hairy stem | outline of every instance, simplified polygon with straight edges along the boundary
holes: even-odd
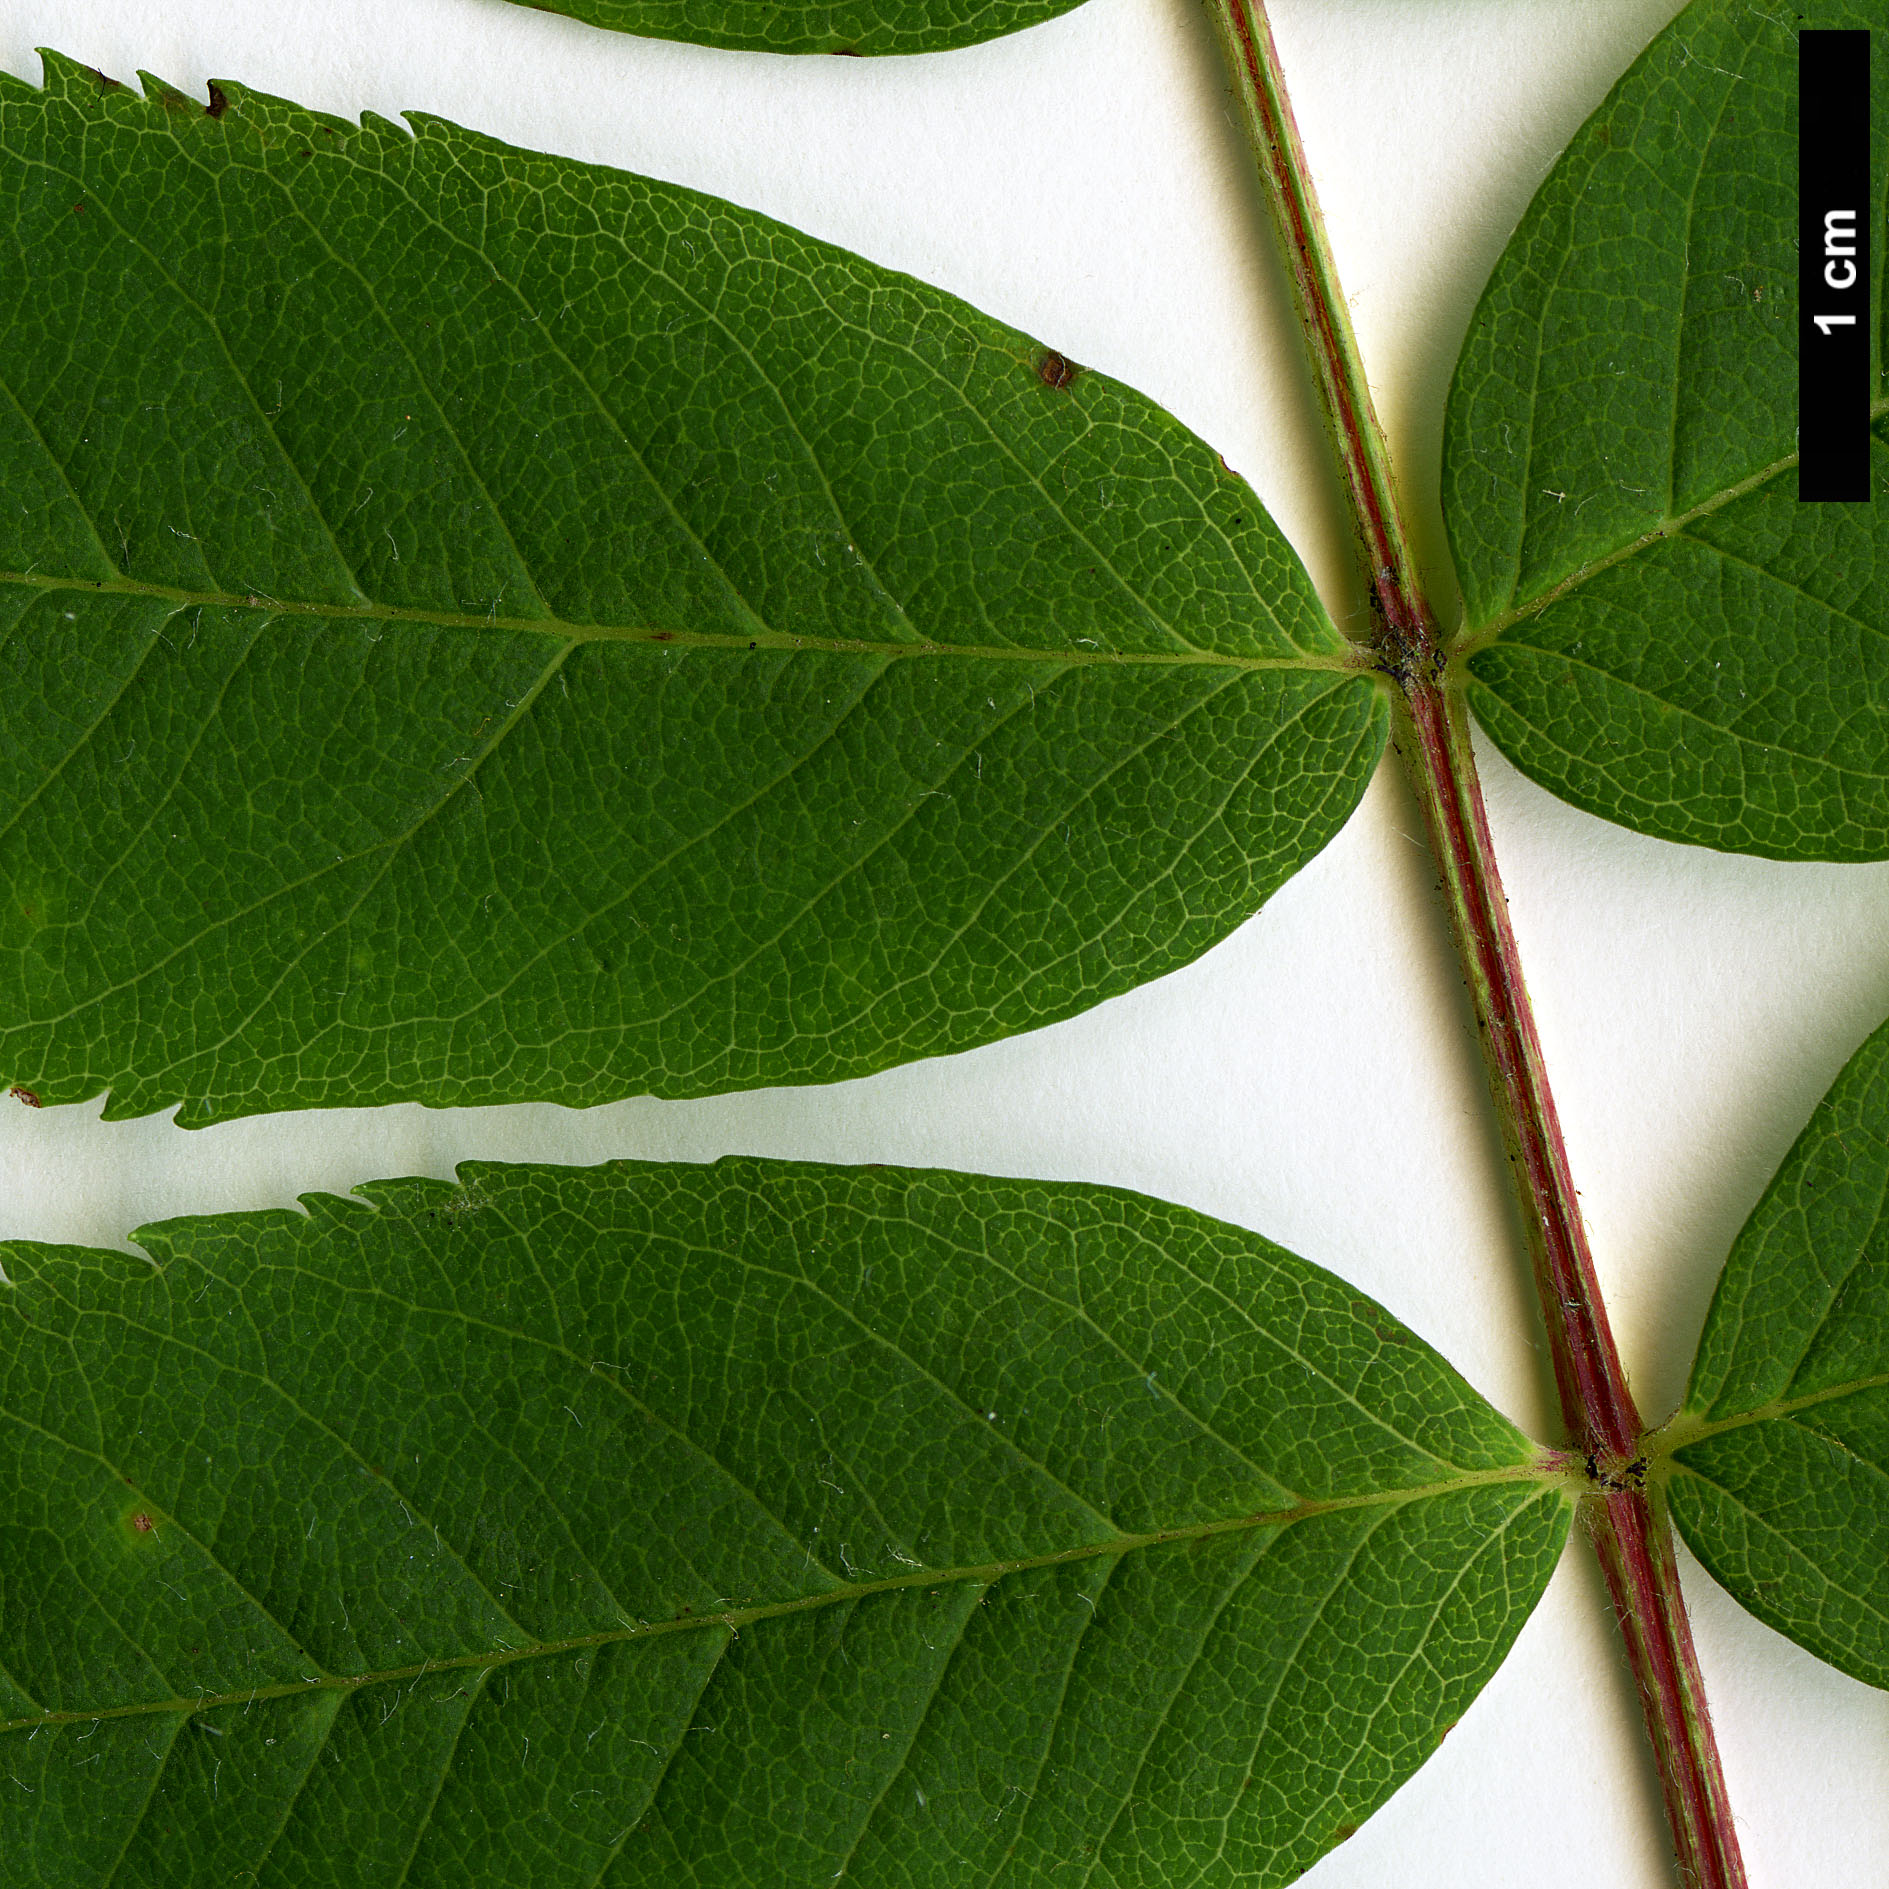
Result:
[[[1746,1878],[1674,1559],[1671,1530],[1662,1505],[1637,1488],[1587,1498],[1582,1505],[1583,1520],[1601,1566],[1642,1701],[1682,1883],[1704,1889],[1744,1889]]]
[[[1582,1506],[1640,1692],[1683,1882],[1691,1889],[1746,1889],[1740,1857],[1665,1516],[1644,1494],[1643,1430],[1601,1297],[1492,844],[1472,751],[1461,680],[1448,677],[1444,645],[1409,551],[1395,481],[1288,99],[1263,0],[1208,0],[1242,104],[1265,198],[1276,225],[1331,440],[1349,498],[1360,568],[1371,600],[1368,647],[1395,690],[1398,750],[1421,806],[1478,1026],[1485,1070],[1516,1187],[1564,1421],[1596,1489]]]
[[[1332,434],[1356,536],[1355,551],[1371,597],[1373,651],[1403,667],[1421,663],[1438,641],[1408,550],[1388,448],[1374,409],[1262,0],[1207,0],[1236,82],[1261,184],[1287,266],[1323,413]]]
[[[1636,1457],[1643,1426],[1626,1380],[1595,1273],[1491,840],[1471,746],[1463,697],[1425,673],[1405,684],[1397,706],[1397,746],[1423,811],[1475,1012],[1485,1066],[1522,1210],[1523,1227],[1549,1343],[1562,1413],[1573,1445],[1616,1474]]]

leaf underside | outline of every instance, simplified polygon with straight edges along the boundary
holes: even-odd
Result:
[[[807,4],[800,0],[520,0],[531,7],[621,32],[719,47],[788,53],[907,54],[963,47],[1015,32],[1070,11],[1081,0],[902,0],[833,0],[827,4]]]
[[[460,1183],[390,1181],[307,1209],[171,1222],[138,1235],[156,1262],[76,1248],[0,1247],[8,1279],[0,1544],[0,1706],[11,1789],[0,1796],[9,1883],[185,1882],[746,1884],[1283,1884],[1358,1823],[1425,1759],[1499,1662],[1551,1572],[1572,1506],[1523,1438],[1382,1307],[1260,1238],[1179,1208],[1096,1187],[733,1160],[714,1167],[464,1168]]]
[[[51,58],[45,92],[0,80],[8,261],[0,276],[0,752],[0,1075],[57,1102],[109,1091],[117,1115],[182,1102],[185,1123],[285,1106],[673,1096],[850,1076],[1049,1023],[1189,961],[1241,923],[1344,823],[1384,744],[1385,714],[1251,490],[1159,408],[937,292],[740,210],[671,186],[511,149],[435,120],[356,126],[220,85],[211,112],[152,83],[149,99]]]
[[[1889,27],[1883,0],[1820,8],[1810,20],[1732,0],[1694,0],[1629,70],[1555,166],[1506,250],[1474,316],[1449,396],[1444,462],[1445,513],[1465,594],[1471,704],[1486,731],[1521,770],[1572,803],[1650,835],[1786,859],[1864,860],[1889,856],[1889,529],[1883,506],[1799,505],[1796,498],[1797,323],[1796,36],[1799,25]],[[1881,236],[1889,177],[1889,65],[1874,63],[1875,200],[1865,211]],[[1889,421],[1875,422],[1877,490],[1889,490]]]
[[[1887,1023],[1865,1042],[1825,1098],[1736,1241],[1710,1309],[1678,1431],[1706,1430],[1674,1451],[1669,1497],[1675,1522],[1706,1568],[1758,1617],[1853,1676],[1889,1687],[1889,1029]]]

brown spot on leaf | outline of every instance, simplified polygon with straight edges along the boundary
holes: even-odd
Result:
[[[156,1524],[153,1518],[145,1512],[137,1511],[131,1518],[131,1526],[140,1533],[150,1533],[155,1531]]]
[[[831,49],[833,56],[850,57],[857,58],[862,56],[858,49],[849,47]]]
[[[1344,1822],[1333,1827],[1332,1838],[1334,1842],[1344,1842],[1354,1835],[1360,1826],[1356,1823]]]
[[[122,82],[118,81],[96,68],[87,68],[98,85],[101,91],[108,92],[124,89]]]
[[[1071,386],[1081,370],[1060,353],[1050,349],[1040,357],[1036,369],[1038,377],[1044,385],[1054,390],[1061,390]]]
[[[26,1106],[37,1109],[43,1106],[36,1092],[22,1085],[13,1085],[8,1092],[10,1096]]]
[[[214,119],[220,119],[228,110],[228,102],[226,96],[220,87],[213,81],[208,83],[208,95],[209,101],[204,114]]]

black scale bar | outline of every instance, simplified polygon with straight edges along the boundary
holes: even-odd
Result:
[[[1867,502],[1870,497],[1871,222],[1869,30],[1801,30],[1799,36],[1799,307],[1799,499],[1808,502]]]

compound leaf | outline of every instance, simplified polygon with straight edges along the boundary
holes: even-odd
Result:
[[[1889,1024],[1866,1041],[1823,1100],[1734,1245],[1708,1315],[1684,1410],[1667,1433],[1673,1447],[1669,1498],[1675,1521],[1702,1562],[1756,1616],[1853,1676],[1889,1687]]]
[[[44,92],[0,78],[6,265],[0,269],[0,940],[0,1074],[50,1103],[108,1091],[115,1115],[181,1102],[186,1124],[270,1107],[668,1096],[855,1075],[1047,1023],[1189,961],[1240,923],[1343,824],[1383,747],[1386,713],[1251,490],[1161,409],[935,291],[731,206],[671,186],[509,148],[433,119],[356,126],[223,85],[207,110],[152,82],[147,98],[53,58]]]
[[[151,1255],[8,1245],[0,1472],[0,1734],[14,1788],[0,1796],[8,1879],[51,1886],[243,1880],[353,1884],[1017,1885],[1076,1875],[1117,1884],[1284,1884],[1357,1824],[1421,1763],[1495,1668],[1550,1575],[1573,1503],[1527,1441],[1383,1308],[1263,1239],[1179,1208],[1097,1187],[734,1160],[712,1167],[464,1167],[459,1184],[398,1180],[288,1211],[170,1222],[137,1235]]]
[[[1889,856],[1889,527],[1883,506],[1799,505],[1796,498],[1796,37],[1799,25],[1889,27],[1882,0],[1819,8],[1811,19],[1734,0],[1693,0],[1633,65],[1556,165],[1513,237],[1476,311],[1449,394],[1444,473],[1446,515],[1465,594],[1470,701],[1488,734],[1523,771],[1575,804],[1651,835],[1774,857],[1859,860]],[[1877,485],[1889,490],[1889,401],[1875,402]],[[1876,135],[1889,131],[1889,64],[1874,65]],[[1879,141],[1874,202],[1863,209],[1881,232],[1889,170]]]
[[[535,9],[565,15],[592,25],[639,35],[720,47],[789,53],[904,54],[953,49],[1002,36],[1070,11],[1080,0],[569,0],[567,0],[521,0]]]

